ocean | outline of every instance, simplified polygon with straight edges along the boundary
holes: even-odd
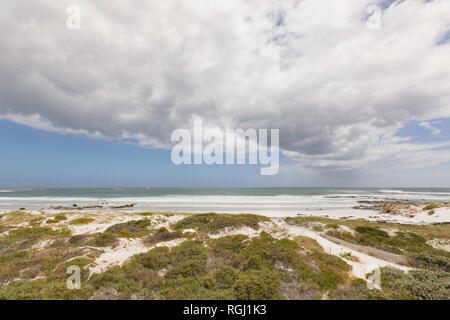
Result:
[[[88,188],[81,189],[0,189],[0,210],[12,210],[23,208],[29,210],[48,209],[53,206],[74,206],[103,205],[104,207],[134,204],[134,207],[126,210],[147,211],[211,212],[251,212],[255,213],[312,211],[317,210],[347,209],[357,205],[358,200],[411,200],[421,202],[445,201],[450,202],[450,188],[408,189],[358,188],[146,188],[137,189],[121,188],[104,188],[100,189]]]

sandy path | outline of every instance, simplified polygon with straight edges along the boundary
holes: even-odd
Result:
[[[354,256],[359,258],[360,262],[356,262],[345,259],[348,264],[352,266],[352,273],[355,277],[364,278],[367,273],[369,273],[378,268],[388,266],[407,271],[411,270],[412,268],[407,267],[370,256],[360,252],[340,245],[326,239],[315,232],[308,229],[297,226],[290,225],[281,219],[273,219],[274,222],[279,228],[284,230],[290,237],[299,236],[305,236],[316,240],[323,248],[326,253],[338,256],[342,253],[350,252]]]

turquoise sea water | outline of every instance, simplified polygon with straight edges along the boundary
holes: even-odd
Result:
[[[117,188],[103,189],[0,189],[0,210],[6,210],[22,208],[31,209],[47,209],[52,206],[62,205],[69,206],[75,204],[79,206],[94,205],[114,206],[134,203],[133,210],[171,211],[206,212],[265,212],[269,211],[278,212],[291,212],[307,210],[341,209],[350,208],[356,205],[358,200],[403,200],[426,201],[450,201],[450,189],[434,188],[426,189],[348,188],[187,188],[170,188],[126,189]]]

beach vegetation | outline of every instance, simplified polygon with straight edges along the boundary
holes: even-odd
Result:
[[[54,223],[58,223],[62,221],[67,220],[67,217],[65,215],[61,214],[59,214],[55,215],[52,219],[49,219],[45,222],[50,224]]]
[[[92,218],[82,217],[83,218],[78,218],[74,219],[69,222],[70,225],[81,225],[88,224],[96,220]]]
[[[260,270],[251,270],[240,273],[233,288],[236,300],[264,300],[281,299],[282,297],[279,290],[280,280],[279,276],[275,272],[268,269],[264,269]]]
[[[117,291],[116,296],[130,298],[133,290],[137,290],[142,295],[160,299],[280,299],[284,297],[282,289],[286,282],[295,283],[294,289],[297,291],[314,289],[315,294],[334,289],[348,278],[347,273],[350,267],[341,258],[314,251],[308,255],[304,254],[298,243],[288,239],[276,239],[263,231],[260,236],[250,239],[244,235],[235,235],[201,241],[188,240],[172,248],[158,247],[133,257],[122,266],[109,269],[103,274],[93,276],[93,284],[98,291],[113,288]],[[137,277],[132,285],[137,285],[139,289],[130,289],[130,274]],[[312,270],[308,265],[312,265]]]
[[[294,239],[294,241],[298,243],[302,249],[309,250],[323,252],[323,248],[316,240],[309,237],[303,236],[296,236]]]
[[[428,239],[448,238],[450,229],[448,225],[413,226],[355,220],[336,220],[318,217],[301,217],[287,218],[286,222],[310,228],[321,227],[330,235],[352,243],[365,245],[407,256],[410,265],[418,269],[407,273],[391,268],[381,268],[381,290],[368,290],[365,280],[351,277],[351,267],[345,260],[358,261],[349,251],[339,256],[327,254],[315,239],[298,235],[292,239],[279,239],[264,231],[251,237],[240,234],[214,238],[210,234],[216,234],[227,228],[249,227],[255,230],[260,229],[260,223],[268,222],[268,218],[252,215],[227,215],[211,214],[190,215],[168,227],[152,228],[154,224],[161,223],[149,217],[117,224],[100,233],[72,235],[67,227],[15,226],[11,223],[5,224],[6,215],[0,221],[0,231],[10,231],[0,237],[0,299],[322,299],[444,299],[449,296],[450,253],[435,249],[426,243]],[[159,246],[131,257],[120,265],[109,267],[105,272],[90,275],[89,269],[101,253],[118,244],[121,237],[142,239],[137,240],[150,246],[179,238],[180,244],[170,243],[171,247]],[[66,288],[67,267],[74,264],[82,269],[82,290],[70,290]],[[24,216],[20,212],[11,216],[20,223],[38,218],[36,215]],[[349,233],[339,226],[351,228]],[[183,233],[187,228],[197,231]]]
[[[166,241],[168,241],[184,237],[183,233],[181,231],[169,232],[167,228],[161,227],[154,233],[144,238],[143,241],[145,244],[150,245],[161,242]]]
[[[106,229],[105,233],[113,234],[121,238],[137,238],[145,236],[150,233],[150,227],[152,223],[150,219],[143,219],[139,220],[134,220],[123,223],[116,224]]]
[[[433,271],[442,271],[450,273],[450,253],[444,251],[436,250],[423,251],[425,252],[414,253],[409,255],[410,262],[414,267],[422,269],[427,269]]]
[[[2,217],[3,218],[10,220],[23,220],[32,216],[30,213],[24,211],[18,210],[13,210],[15,211],[10,211],[3,214]]]
[[[407,232],[397,231],[394,236],[390,236],[386,231],[377,228],[365,226],[358,226],[354,229],[357,233],[353,234],[349,232],[343,232],[332,230],[330,230],[326,233],[331,236],[353,243],[364,246],[373,247],[396,254],[404,254],[408,252],[419,252],[425,250],[433,250],[433,248],[426,243],[426,239],[419,235],[411,232]]]
[[[345,253],[341,253],[340,256],[345,259],[356,262],[359,262],[360,261],[359,258],[351,254],[351,252],[343,252]]]
[[[75,235],[68,239],[68,243],[72,245],[80,247],[82,246],[105,247],[112,247],[119,243],[118,239],[115,235],[107,233],[97,233],[93,234],[85,234]]]
[[[426,211],[436,209],[440,207],[441,206],[437,203],[434,203],[426,205],[423,209],[423,211]]]
[[[205,232],[216,233],[226,228],[232,228],[249,227],[258,231],[260,222],[270,222],[270,219],[266,217],[249,214],[225,214],[207,213],[205,214],[198,214],[189,216],[181,220],[174,225],[174,228],[178,230],[187,229],[194,229]]]
[[[395,299],[408,300],[412,299],[423,300],[447,300],[450,296],[450,273],[441,271],[419,270],[413,270],[407,273],[400,270],[389,267],[381,268],[381,285],[380,298],[387,299]]]

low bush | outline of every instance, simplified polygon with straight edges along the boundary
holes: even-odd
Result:
[[[55,215],[53,219],[50,219],[45,222],[49,223],[57,223],[68,219],[67,218],[66,216],[62,214],[57,214],[59,215]]]
[[[216,285],[221,289],[231,288],[234,283],[238,279],[239,271],[234,268],[230,266],[223,266],[214,272],[213,277],[214,280]]]
[[[216,233],[225,228],[230,228],[249,227],[256,230],[259,229],[259,222],[264,221],[271,221],[268,218],[260,216],[248,214],[232,215],[234,214],[222,214],[209,213],[205,214],[198,214],[187,217],[178,222],[173,227],[178,230],[185,229],[194,229],[205,232]]]
[[[406,274],[400,270],[388,267],[386,267],[381,269],[381,285],[382,289],[381,294],[383,298],[390,299],[414,299],[427,300],[431,299],[446,300],[450,297],[450,273],[440,271],[418,270],[413,270]]]
[[[160,228],[153,234],[143,239],[143,242],[148,245],[150,245],[161,242],[166,241],[168,241],[183,237],[183,234],[179,231],[174,232],[170,232],[165,228]]]
[[[105,247],[110,247],[115,245],[119,242],[116,236],[112,234],[106,233],[98,233],[94,234],[85,234],[72,236],[68,241],[71,244],[77,246],[84,246]]]
[[[346,241],[365,246],[373,247],[397,254],[403,254],[406,252],[420,252],[434,249],[432,247],[426,244],[426,239],[412,232],[396,232],[396,236],[391,236],[386,232],[377,228],[357,226],[354,230],[358,232],[354,235],[348,232],[343,232],[331,230],[327,232],[328,235],[342,239]]]
[[[381,230],[377,228],[370,227],[364,226],[357,226],[355,229],[355,231],[362,234],[367,234],[376,237],[381,237],[388,238],[389,236],[389,234],[385,231]]]
[[[340,256],[345,259],[356,262],[359,262],[360,261],[358,257],[352,255],[351,252],[343,252],[345,253],[341,253]]]
[[[103,233],[99,233],[101,234],[97,234],[88,242],[88,246],[89,245],[97,247],[109,247],[114,246],[119,242],[116,236],[115,236],[111,234]]]
[[[142,237],[150,233],[149,227],[151,226],[151,220],[147,219],[143,219],[139,220],[135,220],[122,223],[116,224],[108,228],[104,233],[110,233],[122,238],[131,238]]]
[[[280,280],[279,276],[275,272],[266,269],[262,270],[251,270],[240,274],[233,288],[237,300],[262,300],[281,299],[282,297],[279,290]]]
[[[302,236],[296,236],[294,239],[301,247],[307,250],[315,250],[321,252],[323,252],[323,247],[314,239],[308,237]]]
[[[440,206],[441,205],[437,204],[432,203],[434,204],[429,204],[424,207],[423,210],[424,211],[426,211],[436,209],[440,207]]]
[[[83,217],[84,218],[79,218],[71,220],[69,223],[71,225],[81,225],[88,224],[94,221],[96,219],[91,218],[87,218]]]
[[[208,241],[208,245],[210,246],[212,250],[215,255],[230,258],[234,254],[239,253],[246,245],[245,241],[249,238],[244,235],[234,235],[232,236],[227,236],[212,240]]]
[[[442,251],[442,255],[432,251],[430,252],[423,252],[410,255],[410,261],[412,265],[418,268],[426,269],[436,271],[441,271],[450,272],[450,259],[448,256],[444,256]]]

